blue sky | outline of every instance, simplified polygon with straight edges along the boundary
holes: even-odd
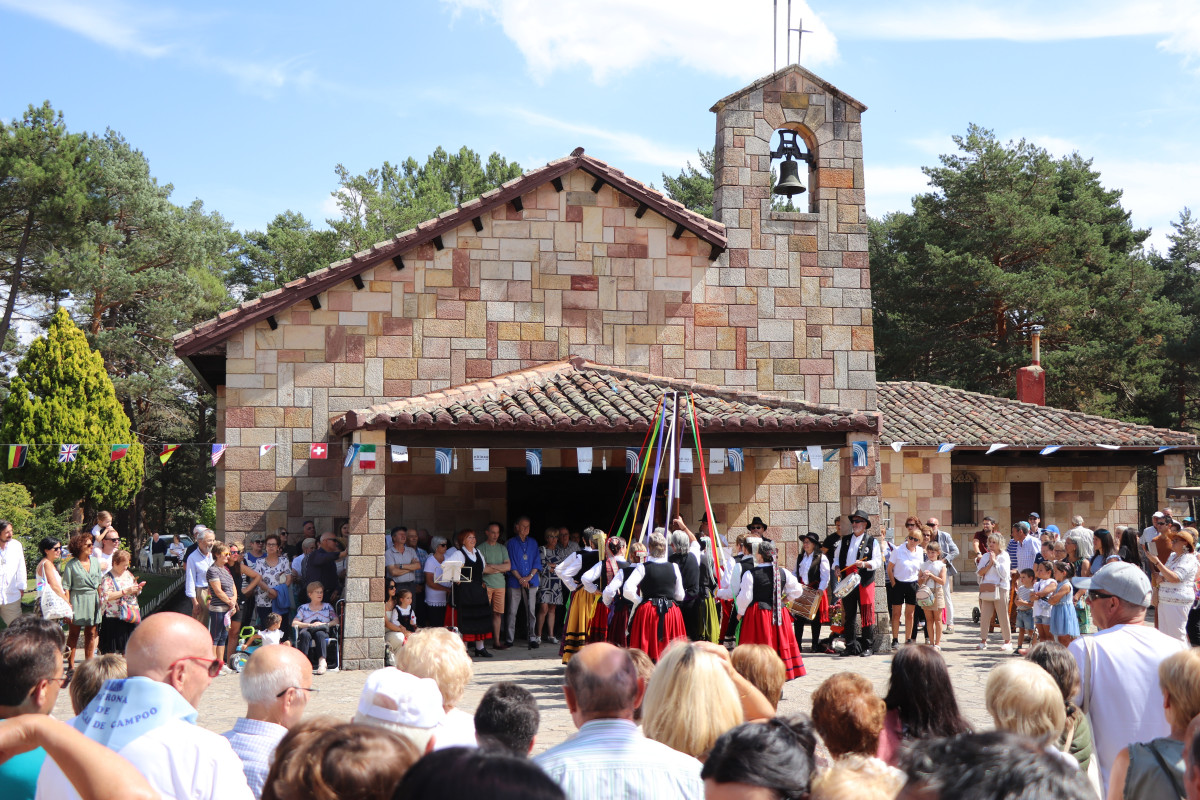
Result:
[[[639,179],[661,185],[661,172],[674,173],[714,140],[713,102],[772,70],[771,0],[608,0],[586,3],[545,0],[448,0],[420,2],[284,3],[49,0],[1,0],[0,118],[17,118],[29,104],[49,99],[74,130],[116,129],[147,155],[157,179],[174,184],[176,203],[199,198],[242,229],[263,228],[276,213],[291,208],[318,222],[333,214],[334,166],[340,162],[354,173],[411,155],[422,161],[437,146],[500,153],[530,169],[580,147]],[[925,189],[920,166],[933,164],[970,121],[993,129],[1004,139],[1026,137],[1060,155],[1076,150],[1094,160],[1106,185],[1122,189],[1136,224],[1155,229],[1151,241],[1162,250],[1169,223],[1185,205],[1200,209],[1200,5],[1193,0],[1126,2],[873,2],[794,2],[792,22],[805,21],[804,65],[869,106],[863,122],[869,213],[909,208],[911,196]]]

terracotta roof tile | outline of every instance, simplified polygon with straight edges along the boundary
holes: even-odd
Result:
[[[750,434],[789,432],[878,432],[879,418],[876,413],[828,408],[751,393],[734,391],[592,363],[577,357],[468,384],[350,412],[334,421],[333,430],[338,436],[362,429],[423,430],[551,430],[604,433],[648,431],[660,398],[671,390],[692,392],[695,400],[701,432],[734,432]]]
[[[1103,445],[1151,447],[1196,445],[1196,436],[1187,433],[1125,422],[1088,414],[1032,404],[923,382],[898,381],[878,383],[878,404],[883,417],[882,443],[903,442],[914,445],[936,446],[944,443],[983,447],[998,443],[1024,447],[1042,447],[1052,445],[1087,447]]]
[[[619,191],[645,204],[663,217],[680,225],[711,245],[715,256],[728,245],[724,225],[693,212],[663,195],[577,148],[570,156],[550,162],[432,219],[422,221],[416,227],[331,265],[288,283],[284,287],[242,304],[174,336],[176,354],[185,358],[227,338],[237,331],[343,282],[375,265],[400,255],[468,222],[474,217],[512,200],[576,169],[602,179]]]

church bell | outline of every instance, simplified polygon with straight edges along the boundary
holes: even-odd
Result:
[[[780,162],[779,179],[774,188],[773,193],[791,198],[793,196],[807,191],[799,179],[799,162],[790,159]]]

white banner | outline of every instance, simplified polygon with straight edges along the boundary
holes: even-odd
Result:
[[[409,460],[408,451],[408,446],[390,445],[391,459],[394,462],[405,462]]]
[[[810,467],[814,470],[821,470],[824,462],[821,446],[807,446],[807,450]]]
[[[579,474],[588,474],[592,472],[593,466],[593,448],[589,447],[581,447],[576,448],[578,468]]]
[[[693,451],[689,449],[683,448],[680,452],[679,470],[680,474],[693,474]]]
[[[485,472],[489,471],[490,465],[490,450],[487,448],[473,448],[472,453],[473,472]]]
[[[726,458],[726,450],[723,448],[711,448],[709,452],[708,465],[708,474],[723,474],[725,470]]]

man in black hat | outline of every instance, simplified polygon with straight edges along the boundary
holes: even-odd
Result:
[[[869,518],[859,509],[850,516],[851,530],[842,536],[836,550],[835,563],[839,580],[853,568],[860,577],[860,585],[842,598],[844,626],[843,636],[846,646],[841,655],[860,655],[864,657],[873,655],[875,615],[874,611],[875,571],[880,568],[882,561],[881,552],[875,537],[867,532],[871,525]],[[855,625],[861,608],[863,616],[861,637],[855,638]]]

